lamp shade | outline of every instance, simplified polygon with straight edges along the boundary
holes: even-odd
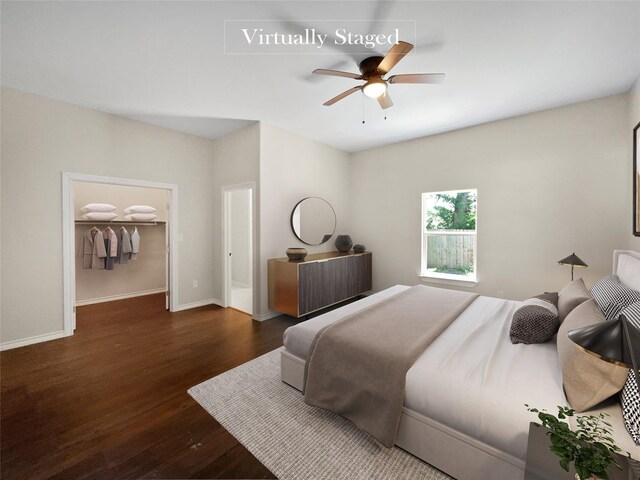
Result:
[[[572,254],[563,259],[558,261],[558,263],[562,265],[566,265],[574,267],[587,267],[588,265],[577,256],[573,252]]]
[[[569,338],[586,352],[603,360],[626,368],[635,369],[640,362],[640,331],[621,314],[616,320],[611,320],[568,332]]]

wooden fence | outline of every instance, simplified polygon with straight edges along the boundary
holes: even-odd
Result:
[[[443,230],[436,233],[426,233],[427,237],[427,268],[472,268],[474,264],[474,247],[476,240],[475,232],[467,230]]]

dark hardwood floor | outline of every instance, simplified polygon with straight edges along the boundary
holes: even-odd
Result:
[[[164,310],[163,294],[77,308],[77,332],[71,337],[7,351],[0,353],[1,396],[0,431],[0,475],[2,479],[43,478],[65,479],[184,478],[276,478],[186,393],[190,387],[281,346],[283,331],[295,321],[282,316],[260,323],[239,311],[211,306],[171,314]]]

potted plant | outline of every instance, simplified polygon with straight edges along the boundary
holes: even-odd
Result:
[[[543,426],[548,429],[547,435],[550,439],[550,451],[560,458],[560,466],[567,472],[572,462],[576,472],[576,480],[604,479],[608,480],[608,473],[613,463],[619,470],[621,467],[615,459],[614,454],[621,451],[611,436],[611,424],[605,421],[606,414],[575,416],[578,427],[574,432],[565,420],[569,417],[574,417],[575,411],[567,407],[558,406],[558,417],[545,411],[530,407],[525,404],[529,412],[536,413]]]

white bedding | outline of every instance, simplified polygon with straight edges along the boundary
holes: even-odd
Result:
[[[559,405],[567,405],[562,385],[562,376],[557,354],[555,340],[544,344],[527,345],[510,343],[509,332],[512,314],[522,303],[489,297],[479,297],[429,346],[407,373],[405,403],[406,407],[521,459],[525,459],[529,424],[537,418],[526,410],[525,403],[552,411]]]
[[[429,346],[407,373],[405,407],[519,458],[525,460],[529,422],[535,420],[535,416],[526,411],[525,403],[552,410],[558,405],[566,405],[556,350],[555,341],[539,345],[512,345],[508,335],[512,313],[522,303],[487,297],[479,297]],[[290,328],[284,333],[284,345],[288,352],[306,361],[314,336],[321,328],[345,316],[410,287],[398,285]]]

